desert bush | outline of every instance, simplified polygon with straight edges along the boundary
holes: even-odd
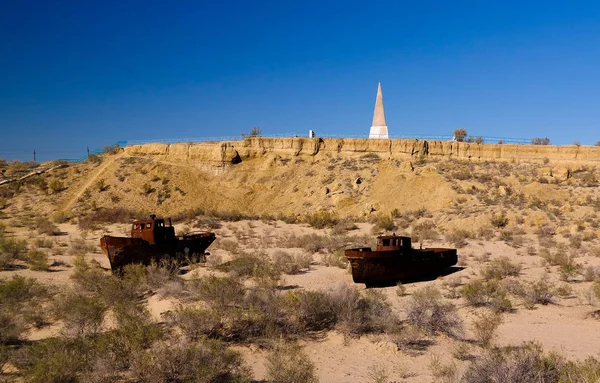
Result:
[[[446,233],[445,238],[446,241],[453,244],[458,247],[463,247],[467,244],[467,240],[473,237],[472,233],[464,229],[460,229],[456,228]]]
[[[244,287],[238,278],[230,277],[219,277],[212,275],[210,275],[195,282],[195,286],[198,297],[206,302],[212,308],[219,312],[227,311],[233,308],[242,306],[245,293]]]
[[[244,364],[240,354],[226,347],[222,343],[212,340],[206,340],[199,343],[169,341],[156,343],[138,359],[132,369],[133,375],[141,381],[149,383],[176,382],[204,382],[208,383],[247,382],[251,381],[250,371]]]
[[[318,381],[316,375],[315,367],[310,360],[298,345],[294,344],[280,344],[272,351],[267,358],[267,378],[269,382],[278,383],[315,383]]]
[[[51,194],[56,194],[65,190],[66,188],[63,183],[62,181],[58,180],[54,179],[56,180],[53,180],[49,183],[48,188]]]
[[[506,291],[497,280],[494,279],[490,280],[475,280],[466,284],[459,289],[459,292],[466,301],[468,305],[478,307],[485,306],[490,307],[497,311],[508,311],[512,310],[512,305],[509,299],[508,299]]]
[[[372,221],[373,225],[372,231],[373,233],[388,232],[395,230],[396,226],[393,219],[391,215],[380,214],[373,217]]]
[[[490,221],[493,227],[498,228],[498,229],[506,227],[509,221],[508,216],[507,218],[506,212],[502,211],[503,212],[492,214]]]
[[[467,130],[463,128],[458,128],[454,130],[453,135],[455,140],[459,142],[463,142],[467,136]]]
[[[315,212],[311,214],[307,214],[305,217],[305,221],[312,227],[319,229],[323,229],[326,227],[334,227],[339,221],[336,215],[328,211],[318,211],[320,212]]]
[[[524,292],[524,297],[526,301],[532,304],[540,304],[545,305],[553,303],[553,299],[555,294],[554,290],[552,286],[545,277],[541,277],[538,281],[532,282]]]
[[[15,343],[19,341],[20,335],[25,329],[25,324],[20,316],[17,315],[13,312],[7,310],[3,308],[4,309],[0,309],[0,347],[6,344]]]
[[[472,329],[475,337],[478,342],[484,347],[488,347],[495,335],[496,330],[502,322],[502,314],[494,311],[483,313],[479,318],[473,321]]]
[[[416,291],[412,296],[407,311],[407,321],[413,326],[420,328],[429,334],[434,335],[438,333],[442,333],[451,336],[457,336],[461,335],[463,330],[462,321],[458,316],[456,308],[452,303],[444,302],[440,291],[433,286],[429,286]]]
[[[492,349],[469,365],[462,378],[464,383],[503,382],[510,383],[533,382],[575,382],[579,383],[599,381],[600,376],[600,361],[594,358],[589,358],[582,362],[569,362],[562,356],[554,352],[546,354],[539,343],[527,342],[518,347],[514,347],[496,350]]]
[[[24,256],[27,249],[27,243],[25,240],[11,239],[0,237],[0,269],[5,270],[11,268],[15,262],[15,261],[24,259]]]
[[[275,252],[274,251],[273,256],[275,267],[284,273],[289,275],[298,274],[302,270],[309,269],[312,261],[312,255],[304,253],[298,254],[299,253],[293,254],[286,251],[279,250]]]
[[[90,297],[72,292],[69,292],[59,295],[55,298],[54,307],[54,315],[63,322],[64,326],[63,330],[66,336],[75,337],[85,335],[96,335],[100,329],[107,308],[103,302],[93,297]]]
[[[532,138],[531,143],[533,145],[549,145],[550,143],[550,139],[546,137],[547,138],[541,138],[535,137],[537,138]]]
[[[339,250],[331,253],[323,254],[321,258],[324,265],[328,267],[332,266],[337,267],[344,269],[347,267],[348,263],[347,259],[345,256],[343,251]]]
[[[433,354],[430,359],[429,368],[431,372],[434,377],[436,382],[447,383],[453,383],[457,381],[459,377],[459,371],[457,365],[452,361],[446,364],[443,364],[440,357],[436,354]]]
[[[45,238],[36,238],[34,242],[34,246],[38,248],[46,248],[50,249],[54,246],[54,242],[52,240]]]
[[[600,279],[597,279],[592,285],[591,290],[594,295],[596,298],[596,299],[600,300]]]
[[[26,261],[29,265],[31,270],[38,271],[47,271],[49,268],[48,257],[46,253],[42,251],[36,249],[32,249],[28,252]]]
[[[511,261],[508,257],[504,256],[493,260],[488,263],[482,272],[482,277],[485,279],[501,279],[510,276],[517,276],[520,274],[522,267],[520,264],[516,264]]]
[[[311,331],[317,331],[331,328],[336,323],[337,317],[334,303],[329,295],[319,291],[300,291],[291,295],[295,307],[295,311],[298,318],[298,323],[303,329]]]
[[[105,179],[101,178],[102,179],[97,180],[95,185],[98,192],[103,192],[109,189],[109,185],[107,185]]]
[[[394,325],[397,320],[386,301],[385,297],[381,292],[373,290],[368,290],[363,296],[356,288],[346,285],[339,285],[330,294],[337,316],[337,323],[341,331],[349,335],[358,335],[366,333],[383,331]]]
[[[194,341],[198,340],[204,335],[216,337],[221,326],[221,321],[222,317],[214,310],[200,307],[186,306],[181,305],[169,312],[166,316],[171,326],[176,327],[175,326],[179,327],[187,339]]]
[[[33,343],[19,350],[17,357],[13,358],[14,362],[22,373],[25,381],[33,383],[61,383],[78,382],[80,374],[88,368],[88,359],[90,356],[90,349],[85,339],[53,338],[47,338]]]
[[[560,279],[567,282],[580,274],[583,265],[577,263],[573,255],[572,256],[567,257],[565,262],[560,265],[559,271],[560,275]]]
[[[236,277],[251,277],[258,281],[269,283],[275,283],[281,279],[281,271],[270,262],[261,254],[250,254],[244,253],[244,254],[230,261],[221,264],[216,267],[217,270],[227,272]]]
[[[588,266],[585,270],[583,274],[584,278],[585,281],[590,282],[594,281],[598,276],[598,271],[592,266]]]

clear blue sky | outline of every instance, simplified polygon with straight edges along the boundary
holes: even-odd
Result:
[[[82,156],[86,147],[100,148],[120,140],[240,135],[258,125],[264,134],[305,133],[311,128],[322,134],[367,135],[371,122],[377,82],[381,81],[390,134],[447,135],[458,127],[465,127],[472,136],[549,137],[555,144],[595,144],[600,138],[600,1],[285,1],[31,1],[5,0],[0,3],[0,158],[29,159],[34,148],[39,153],[38,160]]]

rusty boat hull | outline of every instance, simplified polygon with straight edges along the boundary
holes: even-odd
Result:
[[[439,248],[413,249],[409,251],[395,250],[374,250],[368,248],[345,249],[345,254],[351,266],[353,281],[357,283],[363,283],[367,285],[378,285],[391,284],[403,281],[438,275],[445,270],[457,264],[458,258],[456,249]]]
[[[106,235],[100,239],[100,244],[102,249],[109,259],[110,265],[113,270],[119,269],[126,265],[137,263],[146,265],[165,258],[183,261],[188,257],[196,257],[203,258],[206,250],[214,241],[216,238],[215,234],[210,232],[200,232],[198,233],[193,233],[183,236],[178,236],[159,244],[153,244],[141,238],[123,237],[118,237]]]

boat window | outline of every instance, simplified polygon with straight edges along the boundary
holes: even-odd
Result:
[[[134,224],[133,227],[133,229],[138,229],[138,225],[136,224]]]
[[[389,246],[390,244],[390,240],[388,239],[383,239],[382,241],[382,245],[385,246]]]
[[[151,223],[147,223],[146,226],[147,229],[150,229],[151,227]]]

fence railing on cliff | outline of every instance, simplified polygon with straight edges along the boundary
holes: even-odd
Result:
[[[172,144],[179,143],[196,143],[209,142],[232,141],[242,140],[248,136],[240,136],[204,137],[188,138],[166,139],[142,140],[136,140],[120,141],[121,146],[140,145],[154,143]],[[481,137],[470,137],[466,138],[474,142],[479,138],[485,143],[531,144],[531,139],[519,138],[497,137],[485,136]],[[414,134],[412,135],[390,135],[388,139],[407,139],[430,140],[451,141],[454,137],[451,135],[420,135]],[[320,134],[315,138],[336,138],[340,139],[349,138],[361,138],[365,139],[369,136],[359,135],[348,135]],[[307,138],[306,134],[293,134],[287,134],[265,135],[259,136],[265,138],[291,138],[302,137]]]
[[[248,137],[240,134],[240,136],[201,137],[186,138],[168,139],[136,140],[131,140],[117,141],[116,147],[124,147],[134,145],[140,145],[156,143],[168,144],[185,143],[200,143],[230,141],[238,141]],[[388,139],[406,139],[429,140],[449,141],[453,140],[453,136],[449,135],[390,135]],[[499,137],[485,137],[478,137],[485,143],[527,144],[531,143],[531,139]],[[90,155],[96,155],[104,153],[104,148],[91,151],[85,155],[78,158],[62,159],[61,160],[73,163],[82,162],[88,159]],[[369,138],[363,135],[345,135],[326,134],[319,135],[315,138],[336,138],[340,139],[349,138]],[[302,137],[307,138],[307,134],[292,134],[263,135],[262,138],[293,138]],[[477,138],[468,136],[468,139],[474,142]]]

